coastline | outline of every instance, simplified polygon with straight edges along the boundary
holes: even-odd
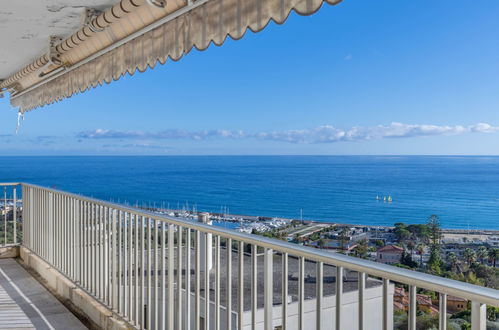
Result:
[[[260,224],[271,221],[281,221],[290,225],[293,221],[308,225],[321,225],[358,228],[364,228],[370,231],[380,230],[387,231],[394,229],[394,226],[382,225],[369,225],[349,223],[328,221],[316,221],[314,220],[279,217],[257,216],[234,214],[211,212],[209,212],[211,220],[221,223],[225,222],[234,224],[240,226],[251,223],[260,223]],[[449,228],[441,227],[442,234],[461,235],[499,235],[499,230],[479,229],[465,229]],[[198,211],[190,211],[184,210],[143,207],[142,208],[153,212],[186,219],[197,219]],[[409,221],[407,224],[411,224]]]

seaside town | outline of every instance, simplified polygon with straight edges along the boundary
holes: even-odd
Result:
[[[465,230],[441,228],[438,216],[432,214],[426,223],[418,224],[395,223],[394,226],[373,226],[318,222],[309,220],[235,215],[220,213],[211,213],[209,217],[213,225],[233,228],[244,233],[260,235],[327,251],[333,253],[340,253],[404,268],[411,269],[483,286],[499,289],[499,230]],[[432,291],[418,289],[416,296],[418,306],[417,329],[438,329],[439,297]],[[471,302],[461,298],[449,295],[447,298],[449,318],[448,329],[471,329]],[[406,285],[396,284],[394,295],[394,329],[407,329],[407,321],[409,306],[409,289]],[[197,219],[197,211],[150,209],[149,210],[170,216],[193,220]],[[488,329],[499,329],[499,308],[487,306]]]

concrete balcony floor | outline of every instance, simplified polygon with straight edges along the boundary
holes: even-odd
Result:
[[[72,330],[87,329],[87,327],[77,318],[58,300],[14,259],[0,259],[0,329],[59,329]]]

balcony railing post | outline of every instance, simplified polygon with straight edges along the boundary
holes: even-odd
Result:
[[[8,239],[7,235],[8,229],[7,225],[8,221],[8,217],[7,200],[7,186],[4,186],[4,207],[3,211],[4,215],[4,241],[3,245],[7,245],[8,241],[6,240]]]
[[[287,329],[288,301],[288,254],[286,253],[282,253],[282,329],[285,330]],[[255,302],[255,307],[256,305],[256,300]],[[256,275],[255,278],[256,280]]]
[[[52,248],[54,247],[53,246],[56,242],[53,235],[54,227],[53,229],[54,217],[54,206],[53,195],[50,191],[49,196],[49,213],[48,230],[49,234],[48,238],[49,248],[49,257],[50,263],[54,264],[55,259],[53,255],[53,251],[57,249]]]
[[[264,249],[264,330],[273,330],[273,250],[268,248]]]
[[[389,330],[389,324],[391,323],[389,319],[391,316],[389,312],[389,302],[390,304],[389,295],[389,283],[390,283],[388,279],[384,278],[383,281],[383,292],[382,311],[383,309],[382,324],[383,330]]]
[[[227,329],[232,330],[232,275],[231,277],[232,271],[232,239],[228,238],[226,241],[226,299],[226,319]]]
[[[182,329],[183,321],[183,302],[182,283],[183,255],[183,227],[178,225],[177,230],[177,292],[177,316],[178,328]]]
[[[215,256],[216,266],[215,273],[215,330],[221,330],[221,321],[220,304],[221,296],[220,291],[221,285],[220,281],[221,263],[220,241],[220,236],[217,235],[215,239]]]
[[[304,257],[299,257],[298,262],[299,260],[299,267],[298,288],[299,292],[298,293],[298,329],[301,330],[305,330],[304,319],[304,312],[305,290],[305,285],[304,281],[305,275],[305,261]]]
[[[409,330],[416,330],[416,316],[417,306],[416,291],[416,287],[412,285],[409,288],[409,315],[408,319],[409,325]]]
[[[337,265],[336,270],[336,293],[335,291],[336,297],[336,330],[343,330],[342,326],[343,322],[342,320],[343,290],[343,267]]]
[[[473,301],[472,300],[471,307],[471,320],[472,330],[486,330],[486,304],[481,303]]]
[[[238,329],[243,329],[244,302],[244,243],[241,241],[239,241],[238,252],[238,267],[239,265],[238,274],[238,299]]]
[[[321,330],[322,328],[322,316],[323,294],[323,264],[322,262],[318,262],[316,266],[317,267],[316,274],[316,328],[317,330]]]
[[[15,185],[13,188],[13,236],[14,244],[17,244],[17,188]]]
[[[439,330],[446,330],[447,328],[447,295],[445,294],[440,293],[439,296]]]
[[[365,290],[366,274],[363,272],[358,272],[358,330],[364,330],[365,328],[364,322],[365,302]]]
[[[258,248],[256,245],[252,245],[251,263],[252,265],[251,288],[251,318],[252,330],[256,330],[257,301],[258,297],[257,292],[258,273],[257,258]]]
[[[168,301],[167,299],[168,307],[167,317],[168,323],[168,329],[174,329],[174,273],[175,269],[174,262],[174,251],[175,247],[174,236],[174,225],[170,224],[168,226]]]

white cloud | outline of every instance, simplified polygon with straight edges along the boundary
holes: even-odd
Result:
[[[99,129],[77,133],[77,137],[87,139],[178,139],[191,140],[222,139],[238,139],[249,138],[292,143],[315,144],[354,141],[367,141],[377,139],[386,139],[420,137],[464,134],[473,133],[492,133],[499,132],[499,127],[484,123],[466,126],[459,125],[451,126],[408,124],[394,122],[388,125],[381,125],[370,127],[354,127],[347,129],[343,129],[328,125],[321,126],[313,129],[290,130],[252,133],[248,133],[238,130],[209,130],[193,131],[173,129],[150,133],[139,131],[123,131]]]

